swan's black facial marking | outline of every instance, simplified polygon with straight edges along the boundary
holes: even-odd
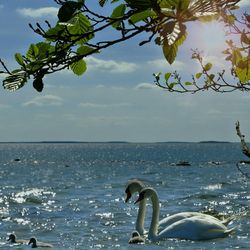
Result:
[[[143,200],[144,198],[145,200],[145,192],[143,191],[139,193],[139,197],[138,198],[135,202],[135,204]]]
[[[126,188],[125,192],[126,194],[125,202],[128,202],[132,195],[129,189],[130,188]]]

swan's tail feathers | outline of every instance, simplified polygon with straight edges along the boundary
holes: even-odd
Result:
[[[229,223],[236,219],[236,216],[234,215],[231,216],[222,220],[222,223],[227,226]]]
[[[235,232],[237,228],[237,226],[234,227],[229,229],[224,232],[225,236],[228,236],[230,234],[235,233]]]
[[[214,228],[208,229],[205,233],[205,235],[203,232],[202,237],[203,239],[207,239],[222,238],[226,237],[235,231],[236,227],[232,227],[234,228],[226,229],[226,230],[222,228]]]

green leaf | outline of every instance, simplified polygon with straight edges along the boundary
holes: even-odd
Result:
[[[18,69],[11,72],[11,75],[7,76],[3,81],[3,85],[4,89],[6,89],[10,91],[14,91],[19,89],[24,86],[24,85],[27,81],[27,73],[21,69]]]
[[[181,11],[186,11],[188,9],[190,2],[190,0],[180,0],[179,3],[178,9]]]
[[[247,61],[242,60],[237,63],[237,67],[241,69],[244,69],[248,67],[248,61],[246,60]]]
[[[234,49],[232,53],[232,60],[231,58],[232,64],[236,65],[238,62],[242,60],[242,55],[239,49]]]
[[[58,13],[58,18],[60,22],[68,22],[73,16],[76,11],[81,5],[78,3],[74,1],[67,1],[69,2],[65,2],[59,10]]]
[[[87,68],[86,63],[83,59],[80,60],[71,64],[70,67],[70,68],[73,72],[75,74],[79,76],[83,74],[85,73],[83,72],[85,72]]]
[[[142,10],[145,10],[153,7],[157,2],[157,0],[125,0],[125,1],[128,5],[130,8],[140,10],[138,11]]]
[[[62,35],[65,31],[65,26],[61,25],[62,24],[58,24],[54,27],[49,29],[48,30],[46,33],[46,39],[49,41],[56,41],[60,35]]]
[[[237,66],[235,68],[235,72],[237,76],[242,83],[247,83],[250,79],[250,65],[248,60],[250,59],[246,58],[248,57],[244,58],[238,62]]]
[[[68,26],[67,28],[69,33],[72,35],[76,35],[71,38],[74,39],[79,38],[79,35],[88,34],[77,42],[78,44],[82,44],[85,43],[94,37],[94,35],[92,32],[93,30],[90,22],[88,18],[79,12],[78,14],[74,16],[74,17],[71,21],[72,26]]]
[[[119,18],[123,17],[126,9],[126,5],[125,4],[121,4],[117,6],[113,11],[111,15],[111,19],[121,19]],[[113,23],[112,26],[112,27],[116,28],[120,26],[121,22],[121,20],[117,20],[119,21]],[[114,20],[110,20],[112,21]]]
[[[147,10],[137,13],[133,14],[129,20],[130,23],[136,23],[140,21],[142,21],[147,18],[150,17],[154,18],[155,16],[156,18],[156,14],[155,11],[151,10]]]
[[[16,53],[15,55],[15,59],[18,64],[22,66],[24,66],[24,62],[21,54],[20,53]]]
[[[83,45],[81,46],[77,49],[77,53],[80,55],[87,55],[93,51],[97,49],[87,46]],[[99,52],[94,52],[97,53]]]
[[[226,19],[225,21],[230,25],[233,25],[234,23],[237,19],[234,15],[228,15],[227,14]]]
[[[180,0],[157,0],[157,2],[161,8],[167,8],[171,9],[173,7],[177,7]]]
[[[200,71],[198,74],[197,72],[195,76],[197,80],[198,79],[202,76],[202,73]]]
[[[173,82],[169,84],[168,87],[171,91],[174,87],[174,86],[178,84],[179,83]]]
[[[185,41],[186,37],[186,33],[185,33],[177,40],[173,44],[169,45],[167,40],[163,44],[163,52],[166,59],[169,63],[170,64],[172,64],[174,61],[177,55],[178,49],[179,46]]]
[[[194,84],[192,82],[188,82],[188,81],[184,83],[186,86],[190,86]]]
[[[27,50],[26,57],[31,60],[36,60],[38,55],[39,55],[39,49],[35,44],[31,44],[28,51]]]
[[[165,57],[169,64],[172,64],[174,61],[177,55],[178,47],[176,44],[169,45],[168,43],[164,43],[163,46],[163,53]]]
[[[205,72],[206,71],[209,71],[212,67],[213,65],[211,63],[207,63],[204,67]]]
[[[166,82],[168,81],[172,74],[173,73],[169,72],[165,74],[165,78]]]
[[[214,74],[210,74],[208,77],[208,81],[211,83],[214,79],[215,75]]]

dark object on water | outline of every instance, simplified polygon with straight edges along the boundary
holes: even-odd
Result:
[[[21,161],[19,158],[15,158],[14,161],[18,162]]]
[[[187,161],[178,161],[180,162],[176,163],[176,166],[191,166],[191,164]]]
[[[137,231],[133,231],[132,234],[132,236],[129,241],[129,244],[134,244],[145,243],[145,239],[142,237],[140,235]]]
[[[240,160],[240,164],[250,164],[250,161],[246,160],[242,160],[241,162]]]
[[[36,238],[32,237],[34,238],[31,238],[28,244],[30,244],[28,245],[32,244],[31,247],[34,248],[40,247],[51,248],[53,247],[51,244],[37,241]]]
[[[9,242],[10,240],[10,243],[25,244],[29,244],[27,243],[30,241],[21,239],[17,240],[16,238],[16,235],[14,234],[10,234],[8,240]]]

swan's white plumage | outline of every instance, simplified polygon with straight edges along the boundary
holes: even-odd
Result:
[[[166,226],[163,230],[158,233],[159,211],[160,213],[159,201],[157,193],[154,189],[150,188],[145,188],[141,190],[137,203],[139,201],[147,200],[145,199],[150,197],[153,207],[153,211],[151,223],[148,235],[148,239],[156,241],[162,240],[168,238],[175,238],[191,240],[205,240],[217,238],[221,238],[226,236],[233,231],[233,229],[229,229],[220,221],[213,216],[205,217],[202,215],[198,215],[187,218],[182,219],[175,222],[171,224]]]
[[[173,215],[168,216],[159,221],[159,227],[161,228],[165,228],[170,225],[180,220],[188,218],[195,216],[200,216],[204,218],[205,219],[214,219],[224,224],[228,224],[231,220],[231,218],[227,219],[228,220],[221,221],[213,216],[197,212],[181,212]],[[138,214],[136,222],[136,230],[140,233],[138,234],[142,235],[146,234],[146,230],[144,228],[144,223],[146,212],[146,199],[144,199],[140,202],[139,207]],[[126,202],[130,199],[133,194],[137,192],[140,193],[141,191],[145,186],[142,181],[135,179],[131,179],[128,183],[125,190],[127,196],[126,196],[125,200]]]

